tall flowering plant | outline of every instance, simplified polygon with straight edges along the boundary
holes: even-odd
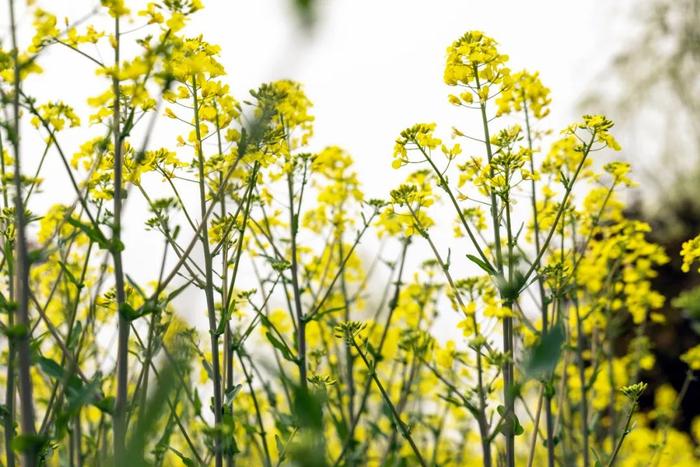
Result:
[[[121,0],[102,0],[92,19],[62,26],[54,14],[29,4],[36,32],[26,47],[17,39],[17,10],[26,5],[8,0],[11,45],[0,50],[0,169],[2,187],[0,283],[3,465],[385,465],[695,465],[691,437],[673,429],[680,404],[698,366],[697,348],[685,354],[690,368],[684,389],[658,388],[653,411],[638,412],[647,385],[639,380],[656,364],[647,329],[664,323],[663,297],[652,288],[655,268],[668,260],[661,248],[647,240],[649,225],[626,218],[620,191],[633,187],[627,163],[609,161],[607,152],[619,150],[608,118],[589,114],[554,137],[545,124],[551,100],[537,73],[511,71],[495,40],[474,30],[457,39],[447,50],[444,81],[450,88],[449,103],[477,116],[475,129],[455,125],[446,138],[435,123],[419,123],[399,133],[390,166],[409,173],[384,199],[366,199],[351,155],[336,145],[312,152],[314,115],[302,85],[289,79],[265,83],[240,100],[232,95],[218,45],[184,34],[189,18],[204,6],[197,0],[155,0],[139,10]],[[49,48],[76,55],[94,68],[105,89],[88,99],[88,116],[59,99],[43,102],[32,96],[30,75],[42,72],[42,57]],[[46,157],[58,159],[73,201],[42,207]],[[131,254],[158,267],[151,281],[140,282],[129,266]],[[162,244],[161,251],[136,251],[126,234],[135,231]],[[161,117],[174,131],[172,140],[153,130]],[[696,241],[683,248],[688,268],[697,255]],[[134,198],[144,207],[145,216],[124,209]],[[619,335],[630,328],[633,334],[621,347]],[[442,327],[451,320],[457,330],[452,337]],[[69,131],[84,138],[74,148]],[[39,141],[42,151],[26,150]]]

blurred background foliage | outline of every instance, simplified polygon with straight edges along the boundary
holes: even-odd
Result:
[[[591,91],[580,104],[583,109],[601,108],[616,121],[619,133],[625,140],[623,144],[625,156],[635,167],[642,189],[635,191],[630,215],[650,223],[653,228],[651,235],[653,241],[664,246],[672,261],[660,267],[654,287],[669,299],[664,307],[669,326],[657,325],[650,328],[648,336],[653,341],[658,364],[653,371],[642,376],[652,388],[641,402],[642,409],[652,409],[654,391],[665,384],[671,384],[676,391],[680,391],[686,377],[687,365],[679,359],[679,355],[700,341],[700,283],[697,274],[686,274],[681,271],[680,249],[683,242],[700,231],[700,85],[700,0],[655,0],[635,5],[633,24],[638,33],[622,46]],[[676,426],[688,432],[692,418],[700,413],[700,382],[692,381]],[[627,348],[634,334],[631,318],[617,343],[620,352]]]

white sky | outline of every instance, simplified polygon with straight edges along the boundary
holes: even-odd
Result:
[[[631,2],[538,0],[534,1],[503,0],[481,1],[459,0],[321,0],[318,27],[310,37],[300,33],[289,0],[207,0],[205,9],[194,16],[187,32],[193,35],[202,33],[208,41],[222,46],[221,60],[229,73],[228,81],[240,101],[262,82],[285,78],[300,81],[313,102],[316,119],[313,149],[336,144],[348,150],[356,159],[361,178],[370,196],[385,196],[387,180],[398,181],[401,176],[389,168],[394,140],[401,130],[419,121],[436,122],[446,138],[453,124],[467,130],[469,114],[448,104],[446,98],[450,90],[442,81],[445,48],[467,30],[478,29],[497,39],[503,52],[510,56],[512,69],[540,70],[542,81],[552,89],[553,105],[547,125],[557,130],[579,117],[576,108],[579,98],[593,86],[613,53],[631,32],[629,13]],[[41,100],[61,98],[80,109],[86,110],[85,99],[104,90],[105,80],[91,79],[93,64],[63,48],[55,48],[47,52],[40,63],[50,72],[32,80],[27,89]],[[39,0],[41,6],[75,20],[91,10],[94,0]],[[127,1],[134,11],[143,8],[147,0]],[[26,34],[32,18],[20,14]],[[5,10],[0,18],[0,30],[6,30]],[[71,153],[82,138],[77,135]]]
[[[348,150],[356,158],[361,177],[371,195],[385,196],[387,180],[397,181],[402,175],[389,169],[394,139],[401,130],[419,121],[437,122],[446,138],[452,125],[462,126],[465,118],[465,110],[452,108],[445,100],[450,89],[442,83],[445,48],[467,30],[480,29],[500,42],[502,51],[510,55],[512,69],[540,70],[543,82],[552,89],[553,104],[549,125],[557,130],[578,117],[575,107],[579,96],[588,89],[629,27],[623,2],[596,1],[572,2],[557,0],[540,1],[396,0],[329,0],[323,1],[318,30],[308,41],[296,33],[287,0],[246,2],[218,0],[209,2],[207,8],[193,22],[192,29],[204,31],[211,42],[222,44],[222,59],[230,73],[233,87],[239,97],[263,81],[288,77],[302,82],[315,107],[313,112],[317,115],[315,146],[335,144]]]
[[[313,104],[316,121],[312,150],[335,144],[348,150],[354,157],[368,197],[384,197],[406,175],[390,168],[394,140],[401,130],[417,122],[436,122],[440,133],[446,140],[453,125],[468,130],[471,116],[447,103],[449,88],[442,83],[445,47],[468,30],[478,29],[495,38],[511,59],[511,69],[539,70],[544,83],[552,89],[553,105],[547,125],[557,130],[578,118],[577,105],[581,95],[594,86],[612,55],[634,31],[629,16],[631,1],[615,2],[600,0],[581,2],[554,0],[529,1],[407,0],[323,0],[316,30],[310,37],[300,32],[287,0],[208,0],[186,31],[192,34],[204,33],[206,41],[222,45],[221,60],[229,73],[228,79],[239,101],[248,97],[248,91],[265,81],[288,78],[302,82]],[[49,72],[29,82],[26,90],[40,101],[60,98],[86,112],[85,99],[105,90],[105,81],[92,77],[93,64],[65,49],[53,48],[40,62]],[[153,251],[161,252],[162,242],[157,236],[143,234],[142,220],[143,204],[130,200],[125,237],[125,266],[130,275],[138,280],[151,280],[157,272],[158,262],[152,259]],[[56,158],[48,162],[49,174],[39,203],[45,206],[58,200],[69,202],[75,197],[59,173],[63,170]],[[38,2],[48,9],[75,19],[87,13],[96,2],[87,0],[46,0]],[[92,134],[66,132],[65,149],[71,156],[85,139],[101,132],[98,128]],[[23,38],[29,38],[31,18],[22,14]],[[7,17],[3,8],[0,14],[0,31],[6,31]],[[37,141],[25,141],[25,154],[30,154]],[[130,1],[134,11],[146,5],[146,1]]]

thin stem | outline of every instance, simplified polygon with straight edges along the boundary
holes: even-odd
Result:
[[[504,394],[505,408],[504,417],[505,421],[504,432],[506,439],[506,452],[508,465],[514,466],[515,462],[515,438],[514,429],[515,416],[514,405],[515,401],[514,388],[515,383],[514,378],[514,351],[513,320],[512,316],[506,316],[503,321],[503,347],[506,361],[503,369],[504,379]],[[513,242],[512,228],[510,206],[510,201],[507,196],[504,200],[506,215],[506,221],[508,257],[508,284],[513,284],[514,269]],[[514,302],[509,298],[503,303],[507,309],[512,310]]]
[[[305,391],[307,387],[306,348],[306,322],[302,308],[301,299],[301,293],[299,285],[298,274],[297,247],[296,239],[298,227],[298,213],[295,213],[294,207],[293,172],[287,173],[287,182],[289,209],[291,262],[291,274],[293,294],[297,324],[297,354],[300,384]]]
[[[589,442],[588,402],[587,393],[587,381],[586,377],[584,355],[585,347],[583,325],[577,292],[573,294],[574,309],[576,316],[576,324],[577,334],[576,353],[581,391],[581,433],[583,445],[582,447],[583,455],[583,466],[587,467],[590,465]],[[575,242],[576,236],[576,224],[574,220],[572,223],[572,238]],[[578,290],[578,285],[575,270],[572,274],[574,283],[575,290]],[[576,251],[575,243],[572,250]]]
[[[439,184],[448,195],[453,206],[457,212],[460,221],[482,261],[488,266],[493,269],[493,268],[488,258],[481,247],[460,207],[445,178],[422,146],[416,143],[419,149],[432,168],[438,179]]]
[[[410,237],[403,239],[402,250],[400,256],[397,278],[395,283],[393,296],[389,303],[389,308],[380,339],[376,351],[376,355],[382,355],[382,351],[388,335],[389,328],[395,311],[398,305],[402,282],[408,247],[410,243]],[[340,464],[343,459],[350,448],[355,432],[365,408],[370,393],[371,379],[367,379],[364,386],[359,406],[356,413],[352,414],[349,431],[346,441],[340,454],[333,464],[334,467]],[[376,317],[382,307],[377,310]]]
[[[376,374],[374,367],[368,360],[356,342],[353,337],[351,344],[356,350],[358,354],[368,369],[371,377],[381,394],[384,401],[390,409],[396,424],[403,437],[406,439],[414,453],[418,461],[422,467],[428,467],[410,434],[409,430],[401,420],[396,408]]]
[[[15,467],[15,453],[11,446],[11,442],[15,434],[15,420],[16,416],[15,403],[15,347],[13,339],[8,339],[8,358],[6,378],[5,404],[7,413],[4,419],[4,434],[5,440],[6,462],[8,467]],[[7,261],[7,279],[9,290],[9,299],[14,302],[15,295],[13,261]],[[8,192],[6,184],[6,171],[4,157],[0,157],[0,169],[2,177],[2,191],[4,207],[9,207]],[[8,329],[14,327],[14,313],[8,313],[7,324]],[[4,154],[2,135],[0,135],[0,154]]]
[[[530,181],[531,183],[531,201],[533,217],[533,233],[536,251],[541,251],[541,246],[539,216],[537,205],[537,192],[536,188],[533,140],[528,106],[524,91],[521,96],[523,101],[523,109],[525,117],[527,141],[528,142],[530,171],[533,176]],[[553,421],[551,397],[544,398],[545,416],[545,422],[547,434],[546,443],[548,455],[548,467],[554,467],[555,462],[555,458],[553,436]],[[549,327],[548,304],[542,277],[538,275],[537,282],[540,296],[542,327],[542,332],[547,333]],[[537,422],[540,415],[538,409]]]
[[[584,148],[581,160],[575,171],[573,176],[566,185],[565,193],[550,230],[543,244],[531,266],[524,276],[523,282],[526,283],[532,274],[536,271],[540,264],[541,260],[549,246],[554,234],[556,231],[561,217],[566,209],[566,206],[574,184],[580,173],[590,152],[593,143],[595,139],[595,133],[593,133],[590,141]]]
[[[120,21],[117,15],[115,22],[114,64],[115,69],[112,81],[114,97],[113,124],[114,177],[112,246],[111,250],[114,264],[116,296],[116,303],[118,315],[117,382],[117,390],[114,413],[114,442],[115,458],[118,464],[124,461],[127,425],[128,373],[128,348],[130,329],[130,324],[127,318],[120,312],[126,300],[124,275],[122,261],[121,248],[117,246],[121,241],[122,191],[122,175],[123,163],[121,127],[121,98],[119,77],[120,57]]]
[[[267,435],[260,408],[252,383],[253,380],[252,375],[246,368],[242,355],[242,345],[237,348],[236,353],[239,359],[244,376],[250,392],[251,398],[253,402],[257,422],[260,430],[259,433],[261,440],[265,457],[265,466],[270,467],[272,463],[271,460],[271,456],[268,445],[267,439]],[[248,358],[250,360],[249,355]]]
[[[20,417],[20,424],[23,436],[34,437],[35,433],[35,417],[33,401],[33,389],[31,375],[31,365],[29,303],[29,264],[27,248],[25,209],[22,194],[22,188],[20,142],[20,106],[19,102],[21,86],[19,55],[17,42],[15,9],[13,0],[9,0],[10,16],[14,69],[13,119],[12,130],[10,141],[14,152],[14,174],[13,178],[15,190],[15,262],[16,318],[17,322],[25,331],[15,338],[18,361],[18,378],[21,410]],[[37,452],[33,447],[23,452],[24,466],[29,467],[37,466]]]
[[[8,358],[6,378],[5,404],[7,413],[4,419],[5,423],[4,430],[5,439],[6,461],[8,467],[14,467],[15,463],[15,454],[12,448],[11,443],[15,433],[15,354],[15,347],[12,339],[8,339]],[[6,183],[6,170],[4,157],[0,157],[0,170],[2,177],[2,193],[3,205],[6,209],[9,205],[8,194],[8,189]],[[13,261],[7,261],[7,279],[9,290],[9,297],[12,302],[15,298],[14,279]],[[7,324],[8,329],[14,327],[14,313],[8,313]],[[0,154],[4,154],[3,140],[0,134]]]
[[[232,343],[232,334],[230,324],[226,323],[224,334],[224,365],[225,395],[234,389],[234,367]],[[227,231],[225,235],[222,239],[221,262],[221,300],[225,307],[228,302],[228,295],[227,291],[229,262],[228,250]],[[233,467],[235,464],[234,453],[231,451],[227,452],[225,462],[228,467]],[[223,196],[220,201],[221,208],[220,213],[222,219],[226,219],[226,200]],[[217,119],[217,137],[219,141],[219,153],[222,153],[220,139],[220,131],[218,127],[218,116]],[[233,420],[234,406],[233,400],[231,400],[230,405],[226,410],[230,410]],[[232,436],[235,435],[235,426],[232,432]],[[223,175],[220,175],[220,183],[223,179]],[[225,312],[224,316],[228,316]]]
[[[634,401],[628,412],[625,424],[624,429],[619,438],[612,454],[606,467],[611,467],[614,465],[624,440],[629,433],[631,420],[637,406],[637,401]]]
[[[348,404],[347,408],[349,417],[351,420],[355,412],[354,403],[356,390],[354,376],[354,359],[350,348],[346,346],[345,361],[347,380],[347,390]],[[344,269],[341,274],[340,285],[344,308],[344,321],[350,321],[350,302],[348,294]],[[341,227],[341,231],[338,236],[338,257],[339,263],[343,261],[344,257],[343,244],[343,231]],[[342,211],[343,206],[339,207]]]
[[[196,147],[199,178],[198,182],[199,186],[200,209],[202,218],[201,222],[204,226],[201,231],[201,241],[204,254],[205,270],[205,294],[207,306],[212,357],[212,366],[214,393],[214,411],[215,423],[219,428],[222,421],[222,409],[221,376],[219,356],[219,340],[216,313],[213,292],[214,288],[212,270],[212,257],[209,244],[207,222],[206,218],[208,211],[206,203],[206,193],[205,189],[206,179],[204,168],[204,156],[202,148],[202,141],[199,117],[199,102],[196,76],[192,76],[192,80],[195,127],[195,132],[197,140]],[[217,433],[214,440],[215,448],[215,467],[221,467],[223,463],[221,435]]]
[[[683,384],[674,402],[672,413],[673,415],[666,420],[663,427],[662,442],[656,444],[653,457],[649,465],[657,467],[661,461],[663,450],[667,444],[668,438],[668,433],[669,429],[672,425],[674,420],[690,386],[691,382],[695,380],[692,370],[689,369],[686,374]]]
[[[503,430],[506,442],[506,467],[515,467],[515,454],[513,424],[514,413],[513,380],[513,326],[512,317],[508,316],[503,319],[503,348],[506,358],[506,363],[503,369],[504,381],[505,424]],[[498,201],[495,190],[490,188],[489,192],[491,203],[491,213],[494,235],[494,241],[496,256],[496,270],[502,277],[504,265],[502,254]],[[492,163],[493,155],[490,138],[489,122],[486,112],[486,101],[482,99],[479,104],[482,121],[485,147],[489,165],[489,176],[494,177],[494,169]],[[512,232],[510,228],[510,212],[507,199],[505,201],[508,227],[509,271],[509,284],[512,284],[512,275],[513,271],[512,262],[513,258],[512,251]],[[477,64],[473,63],[473,69],[477,91],[481,90],[481,84]],[[507,298],[504,304],[508,309],[512,308],[512,298]]]
[[[482,460],[484,467],[490,467],[492,464],[490,436],[490,428],[486,416],[486,412],[487,404],[483,381],[483,357],[481,351],[481,343],[475,349],[477,356],[477,392],[479,400],[479,411],[474,413],[476,419],[478,424],[482,446]],[[422,236],[425,238],[429,245],[454,294],[455,299],[462,310],[465,309],[465,305],[458,290],[450,272],[448,264],[443,260],[434,242],[427,231],[421,223],[417,214],[411,206],[407,205],[412,217]],[[466,318],[471,318],[475,333],[478,333],[478,324],[476,320],[476,316],[473,314]]]
[[[500,228],[498,210],[498,205],[495,192],[492,188],[490,191],[491,207],[491,215],[493,224],[494,236],[494,240],[496,255],[497,270],[502,273],[503,269],[503,263],[500,238]],[[480,109],[484,136],[484,140],[490,171],[490,177],[493,177],[494,173],[491,163],[493,157],[493,153],[490,140],[490,134],[485,102],[480,102]],[[481,89],[480,81],[476,64],[473,65],[476,82],[477,90]],[[507,461],[509,467],[515,462],[512,458]],[[514,453],[506,453],[509,455]]]
[[[532,467],[535,455],[538,435],[539,429],[539,425],[544,397],[544,386],[540,388],[540,391],[536,411],[535,419],[533,423],[533,432],[531,441],[530,446],[530,452],[528,458],[527,467]]]

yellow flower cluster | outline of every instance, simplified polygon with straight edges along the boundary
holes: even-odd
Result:
[[[551,103],[550,90],[543,85],[539,77],[539,73],[530,73],[526,71],[520,71],[507,77],[502,87],[502,91],[496,100],[496,104],[498,108],[497,115],[502,115],[522,111],[525,107],[537,119],[541,119],[545,117],[549,114],[549,104]]]
[[[72,128],[80,126],[81,122],[79,117],[75,112],[73,108],[66,104],[60,101],[43,104],[37,107],[37,115],[33,116],[31,122],[34,127],[38,129],[45,123],[51,131],[58,132],[64,129],[66,122]]]
[[[433,135],[437,124],[431,123],[419,123],[402,131],[399,137],[396,141],[394,149],[394,159],[392,163],[392,167],[397,169],[410,162],[408,158],[408,150],[416,149],[422,151],[430,151],[435,149],[441,145],[442,141]]]
[[[495,40],[478,31],[470,31],[454,42],[448,47],[444,78],[445,83],[451,86],[460,86],[465,88],[464,92],[458,96],[450,96],[450,102],[454,104],[470,104],[475,101],[484,104],[488,99],[496,94],[496,87],[507,86],[507,81],[510,71],[505,65],[509,57],[498,53],[497,44]]]
[[[274,124],[270,129],[272,133],[276,131],[282,134],[285,138],[278,138],[283,150],[290,152],[309,143],[309,139],[313,134],[313,125],[314,117],[310,114],[311,102],[304,93],[300,84],[290,80],[281,80],[264,84],[252,94],[257,100],[256,117],[260,119],[272,117]]]
[[[324,149],[312,158],[310,170],[312,174],[318,174],[323,180],[314,179],[314,185],[318,191],[316,207],[306,212],[304,216],[304,226],[317,233],[330,224],[339,228],[339,232],[343,232],[348,227],[353,225],[355,220],[353,214],[358,214],[350,210],[350,205],[362,201],[364,197],[356,172],[352,171],[353,160],[350,155],[338,147],[334,146]]]
[[[105,7],[110,15],[111,16],[116,18],[128,15],[130,14],[130,9],[126,5],[124,0],[100,0],[101,4]]]
[[[106,446],[121,454],[117,441],[120,422],[128,428],[152,426],[158,437],[145,436],[133,450],[139,462],[163,465],[443,465],[447,466],[593,464],[592,456],[614,465],[695,465],[700,419],[693,421],[692,437],[673,429],[683,391],[662,384],[653,391],[654,408],[634,414],[646,385],[639,378],[657,366],[649,328],[664,325],[664,297],[652,287],[659,266],[669,261],[663,249],[649,240],[650,225],[626,217],[620,189],[633,186],[630,164],[590,155],[602,149],[620,150],[607,117],[588,114],[551,140],[541,120],[549,114],[550,94],[537,73],[511,71],[495,40],[477,31],[468,32],[448,46],[443,81],[458,90],[448,102],[477,112],[477,134],[453,128],[454,145],[437,137],[437,123],[419,123],[403,130],[395,141],[391,164],[396,170],[420,163],[385,199],[366,200],[351,155],[340,147],[310,148],[314,119],[311,102],[300,83],[285,79],[260,85],[247,101],[234,98],[220,59],[220,46],[183,34],[191,15],[202,8],[201,0],[151,1],[133,17],[126,0],[101,0],[116,27],[108,42],[121,56],[116,64],[89,56],[86,44],[99,44],[106,33],[90,25],[60,30],[55,15],[34,8],[35,34],[27,51],[21,51],[22,77],[39,69],[34,60],[45,47],[58,46],[91,59],[106,88],[87,102],[94,108],[88,122],[106,127],[104,133],[81,142],[69,163],[78,199],[72,204],[57,204],[36,214],[27,209],[31,335],[31,381],[37,413],[46,417],[46,446],[36,450],[49,465],[79,457],[86,465],[98,462]],[[27,331],[15,323],[17,303],[16,213],[7,199],[0,213],[0,235],[5,243],[0,296],[2,331],[11,337]],[[122,205],[134,196],[146,205],[145,234],[162,240],[165,248],[140,260],[158,262],[158,278],[141,282],[120,256],[126,246],[120,230],[139,228]],[[83,126],[80,112],[61,100],[40,104],[22,94],[21,103],[35,129],[52,134],[45,151],[63,154],[63,129]],[[191,325],[173,310],[179,293],[206,313],[206,333]],[[172,142],[152,142],[153,128],[140,126],[163,115],[181,134]],[[10,53],[0,51],[0,85],[10,93],[16,67]],[[700,255],[699,236],[683,244],[683,269],[688,272]],[[32,208],[42,173],[19,180]],[[13,148],[2,147],[3,181],[12,181]],[[700,370],[700,345],[681,356],[691,371]],[[145,22],[130,33],[118,32],[120,22]],[[117,329],[117,365],[106,337]],[[446,219],[458,241],[440,229]],[[129,407],[124,420],[114,396]],[[612,340],[623,331],[632,331],[630,339]],[[19,418],[21,405],[4,416]],[[135,49],[124,43],[139,34]]]
[[[681,256],[683,260],[682,269],[685,272],[689,272],[691,267],[696,261],[700,256],[700,235],[683,243],[681,251]]]
[[[700,370],[700,344],[691,348],[682,355],[681,358],[692,370]]]

